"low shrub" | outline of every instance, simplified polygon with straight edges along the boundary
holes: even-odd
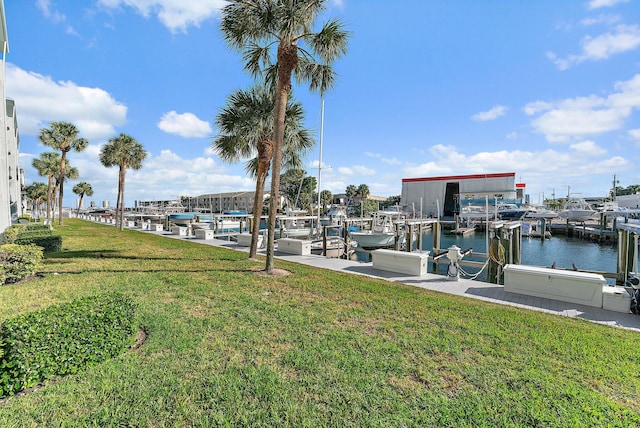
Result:
[[[0,279],[3,279],[2,284],[16,282],[26,277],[34,275],[41,266],[43,255],[43,250],[40,246],[32,245],[5,244],[0,247],[0,264],[2,267],[2,272],[0,275]]]
[[[135,331],[134,324],[136,305],[129,297],[122,294],[111,294],[86,297],[65,304],[53,306],[4,321],[0,326],[0,396],[10,396],[24,389],[32,387],[46,380],[56,377],[75,373],[87,366],[94,365],[120,354],[133,344]]]
[[[23,238],[21,234],[15,241],[15,244],[23,245],[27,245],[32,244],[42,247],[45,254],[57,252],[62,251],[62,237],[57,235],[53,236],[39,236],[25,237]]]
[[[27,224],[15,224],[10,226],[4,230],[2,244],[13,244],[18,237],[20,233],[27,229]]]
[[[22,220],[26,220],[27,222],[31,222],[31,215],[29,214],[23,214],[18,217],[18,221]]]
[[[28,231],[41,230],[45,230],[52,231],[52,227],[48,224],[40,223],[31,223],[27,225],[27,229]]]

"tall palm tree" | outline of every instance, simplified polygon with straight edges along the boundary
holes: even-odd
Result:
[[[335,74],[330,64],[346,52],[348,34],[338,20],[330,20],[323,24],[318,32],[313,29],[317,17],[325,8],[324,3],[328,0],[229,0],[222,12],[221,28],[225,39],[230,47],[242,53],[246,69],[254,76],[264,76],[276,89],[276,100],[273,112],[273,153],[271,191],[271,201],[269,213],[266,266],[266,272],[272,274],[274,267],[274,236],[279,197],[279,185],[283,146],[285,137],[285,115],[288,98],[292,88],[291,80],[294,76],[298,82],[308,82],[311,91],[319,91],[323,94],[333,86]]]
[[[60,176],[56,171],[55,180],[55,191],[53,192],[54,198],[55,202],[55,194],[59,194],[59,190],[63,184],[68,178],[73,180],[79,178],[79,171],[77,168],[69,166],[68,162],[65,166],[65,171],[63,175],[63,179],[64,180],[60,181]],[[62,212],[58,212],[59,218],[63,217],[62,216]],[[53,219],[55,219],[55,212],[52,214],[54,215]],[[56,168],[57,171],[59,169],[59,165]]]
[[[27,196],[32,202],[32,210],[34,217],[39,218],[40,216],[42,201],[47,198],[48,191],[47,184],[40,182],[35,182],[30,185],[26,187],[25,192]]]
[[[136,170],[141,169],[143,160],[147,157],[147,153],[143,146],[132,137],[123,133],[118,136],[111,138],[108,143],[103,146],[100,153],[100,161],[106,167],[119,166],[119,173],[117,197],[116,208],[116,221],[121,231],[123,228],[124,199],[125,183],[125,178],[127,167]]]
[[[46,206],[46,218],[48,222],[51,222],[51,213],[52,203],[54,199],[54,178],[58,173],[60,165],[60,155],[55,152],[42,152],[38,158],[34,158],[31,165],[36,169],[39,175],[48,179],[47,185]]]
[[[93,195],[93,191],[92,186],[88,183],[83,181],[73,186],[73,192],[81,197],[78,203],[77,211],[77,215],[79,215],[80,207],[82,206],[84,197],[85,195],[89,197]]]
[[[348,200],[347,204],[350,204],[358,193],[358,189],[355,185],[351,184],[347,186],[345,190],[345,194]]]
[[[273,109],[275,101],[274,95],[263,86],[255,86],[247,90],[238,90],[230,95],[226,105],[216,117],[216,124],[221,133],[213,139],[212,146],[222,160],[231,163],[250,158],[245,164],[245,171],[256,179],[256,190],[254,195],[252,235],[249,258],[256,258],[260,218],[262,211],[265,185],[272,157],[273,147]],[[314,142],[309,131],[303,126],[304,112],[301,105],[290,98],[286,110],[286,128],[283,152],[283,165],[285,169],[301,167],[303,155],[312,147]]]
[[[63,191],[64,177],[67,153],[71,151],[81,152],[89,145],[88,141],[83,138],[78,138],[79,131],[76,126],[68,122],[60,121],[62,122],[51,122],[49,128],[45,128],[41,129],[38,138],[44,145],[52,148],[61,152],[60,165],[58,178],[59,188],[58,203],[59,201],[59,225],[63,224],[62,212],[63,206]]]

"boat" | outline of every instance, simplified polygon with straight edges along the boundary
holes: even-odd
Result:
[[[497,205],[496,210],[498,217],[502,220],[516,221],[522,219],[526,216],[529,211],[528,209],[520,207],[516,204],[510,204],[505,203]]]
[[[543,206],[539,205],[532,205],[528,207],[529,211],[525,216],[525,218],[530,219],[545,219],[549,220],[558,217],[558,212],[547,208]]]
[[[330,236],[326,238],[326,250],[324,256],[332,258],[340,258],[344,255],[346,246],[343,238],[339,236]],[[324,240],[321,238],[311,241],[311,253],[317,255],[323,255],[324,245]]]
[[[276,224],[275,235],[276,239],[281,238],[290,238],[305,239],[311,237],[315,232],[314,222],[317,220],[317,216],[293,215],[286,215],[276,217]]]
[[[597,213],[583,198],[570,198],[565,204],[563,209],[558,214],[558,218],[569,221],[576,222],[584,222],[593,218],[593,216]]]
[[[167,216],[168,221],[173,224],[177,226],[188,226],[195,221],[196,215],[199,213],[189,212],[185,212],[183,213],[174,213]]]
[[[370,249],[387,248],[393,247],[396,243],[396,237],[395,222],[404,220],[404,213],[397,211],[379,211],[374,217],[371,228],[367,230],[349,231],[350,238],[355,240],[360,248],[368,250]]]

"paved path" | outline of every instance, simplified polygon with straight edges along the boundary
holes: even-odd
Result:
[[[428,273],[421,276],[411,276],[374,269],[371,262],[367,263],[362,262],[311,255],[304,256],[284,254],[276,252],[276,257],[285,260],[330,270],[381,278],[414,286],[445,293],[544,312],[557,315],[583,319],[589,321],[632,330],[640,332],[640,315],[628,314],[587,306],[544,298],[523,295],[515,293],[505,292],[503,286],[485,282],[462,279],[455,281],[448,280],[442,275]],[[236,242],[216,239],[205,240],[175,235],[168,232],[152,232],[147,231],[143,233],[153,233],[171,238],[188,240],[195,243],[218,246],[240,251],[248,252],[248,247],[237,246]]]

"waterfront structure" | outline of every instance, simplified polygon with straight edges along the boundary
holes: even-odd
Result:
[[[526,187],[524,183],[515,183],[515,172],[442,176],[417,178],[402,178],[401,204],[409,211],[415,211],[416,215],[429,216],[452,217],[460,212],[461,207],[468,206],[484,206],[486,200],[491,206],[500,203],[512,203],[521,204],[525,202],[525,191]]]

